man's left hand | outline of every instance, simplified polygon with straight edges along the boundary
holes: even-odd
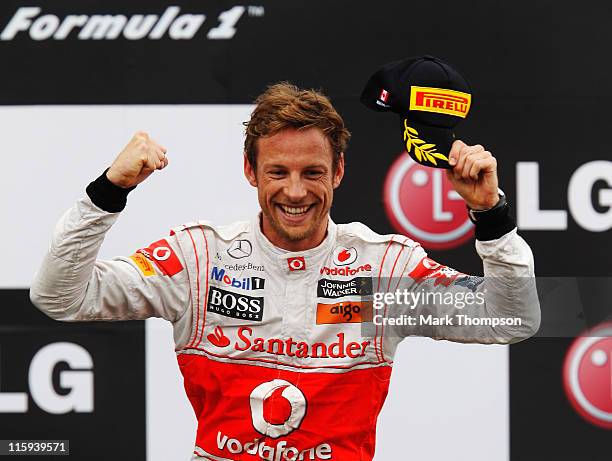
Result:
[[[457,193],[463,198],[470,209],[477,210],[484,210],[494,207],[498,202],[499,198],[498,189],[497,162],[490,152],[485,150],[481,145],[470,146],[459,140],[453,142],[449,156],[449,163],[453,168],[447,171],[447,175]]]

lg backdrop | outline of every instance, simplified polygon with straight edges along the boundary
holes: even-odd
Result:
[[[382,64],[409,56],[432,54],[450,63],[466,77],[475,92],[470,117],[458,127],[457,136],[472,144],[481,143],[498,157],[501,183],[518,219],[519,229],[534,251],[538,275],[577,276],[609,275],[612,181],[607,110],[612,94],[607,81],[612,65],[600,56],[612,33],[607,26],[609,7],[593,2],[576,7],[556,2],[437,2],[259,1],[251,4],[223,1],[56,1],[5,1],[0,4],[0,131],[4,153],[0,181],[4,263],[0,267],[3,322],[0,328],[0,427],[3,439],[70,438],[73,459],[139,459],[152,461],[189,458],[195,435],[195,420],[181,387],[169,325],[157,320],[125,324],[59,325],[45,318],[28,303],[27,288],[47,246],[54,223],[108,165],[135,131],[144,129],[169,149],[170,167],[141,185],[130,197],[128,207],[107,238],[100,257],[123,256],[165,235],[170,227],[199,218],[224,223],[253,216],[258,207],[255,193],[242,176],[243,121],[248,119],[253,99],[269,84],[281,80],[325,90],[344,117],[353,135],[347,154],[347,175],[336,195],[332,215],[336,222],[362,221],[380,233],[403,232],[424,243],[433,258],[465,272],[482,273],[464,209],[438,172],[416,168],[404,153],[399,122],[395,115],[371,113],[357,101],[366,79]],[[516,346],[467,346],[414,338],[405,341],[398,351],[390,393],[379,421],[377,459],[472,460],[609,459],[604,444],[611,432],[588,421],[572,408],[563,389],[562,369],[572,338],[536,338]],[[612,414],[611,398],[600,403],[604,416]],[[608,306],[611,299],[603,294],[593,302]],[[612,395],[609,381],[601,383],[603,395]],[[29,378],[33,373],[47,384],[39,387]]]

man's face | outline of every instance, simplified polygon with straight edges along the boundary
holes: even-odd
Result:
[[[257,167],[255,171],[245,157],[245,174],[250,184],[258,188],[258,198],[263,214],[262,224],[264,235],[276,246],[293,251],[300,251],[317,246],[325,236],[329,211],[331,207],[334,189],[339,186],[344,170],[344,160],[342,156],[334,172],[333,169],[333,154],[331,146],[323,132],[317,128],[297,129],[287,128],[271,136],[257,139]]]

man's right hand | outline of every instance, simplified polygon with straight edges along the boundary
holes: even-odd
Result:
[[[123,150],[114,161],[106,174],[107,178],[114,184],[123,188],[129,188],[137,185],[142,182],[156,170],[160,170],[164,168],[168,165],[168,160],[165,154],[166,149],[149,137],[147,133],[138,131]]]

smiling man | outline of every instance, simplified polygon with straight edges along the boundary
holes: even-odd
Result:
[[[455,142],[448,157],[453,168],[448,176],[471,209],[476,228],[476,248],[483,261],[485,280],[460,273],[429,259],[418,243],[400,235],[378,235],[361,223],[335,224],[329,216],[334,194],[344,175],[344,155],[350,135],[338,113],[323,94],[282,83],[271,86],[258,99],[245,131],[244,174],[257,191],[262,213],[250,220],[220,227],[204,221],[176,227],[169,236],[135,252],[132,256],[106,261],[95,260],[102,240],[125,206],[128,193],[153,173],[169,165],[164,148],[144,133],[137,133],[107,171],[87,187],[87,194],[58,222],[51,247],[30,290],[33,303],[54,319],[68,321],[140,319],[159,316],[173,323],[178,363],[198,424],[193,460],[372,460],[374,453],[376,421],[387,392],[395,350],[404,336],[417,335],[462,342],[511,343],[531,336],[539,326],[539,309],[533,283],[533,258],[529,247],[517,234],[506,203],[498,193],[495,157],[481,147]],[[472,316],[502,320],[510,317],[521,320],[517,324],[479,323],[477,327],[443,322],[432,322],[393,328],[373,322],[372,298],[385,301],[375,309],[402,315],[408,311],[400,299],[379,296],[381,291],[416,290],[428,285],[439,290],[450,289],[485,300],[472,308]],[[450,318],[453,306],[433,302],[418,307],[431,318]]]
[[[256,155],[245,157],[244,163],[245,173],[249,183],[258,189],[258,197],[262,210],[262,231],[276,246],[294,251],[303,250],[317,246],[325,236],[334,189],[339,186],[344,170],[342,153],[334,164],[332,160],[331,146],[322,131],[317,126],[303,129],[288,128],[272,136],[259,141],[257,149],[264,153],[258,161]]]

